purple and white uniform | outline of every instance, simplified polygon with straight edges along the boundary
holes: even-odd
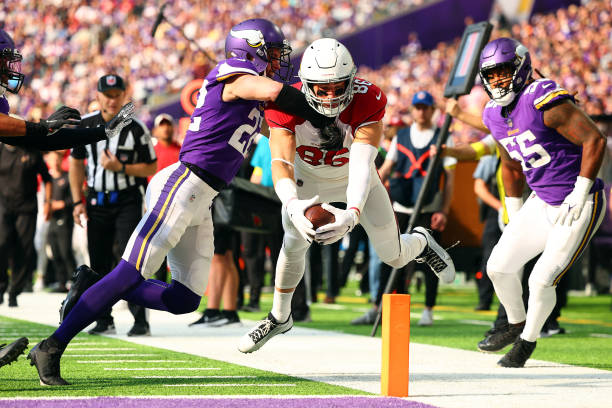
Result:
[[[129,241],[122,258],[131,264],[147,279],[153,275],[167,255],[172,277],[200,296],[205,292],[210,264],[213,254],[213,228],[211,210],[212,200],[218,193],[213,186],[203,180],[202,174],[211,176],[228,184],[237,172],[255,135],[259,133],[263,115],[263,102],[247,100],[223,101],[222,96],[225,80],[235,75],[248,74],[257,76],[257,72],[250,60],[230,59],[219,63],[204,80],[185,140],[179,156],[180,161],[162,170],[153,177],[147,189],[146,198],[147,211]],[[194,173],[192,164],[204,171],[199,176]]]
[[[528,185],[543,201],[554,206],[560,205],[568,194],[573,190],[575,182],[580,170],[582,147],[574,144],[561,135],[555,130],[545,126],[543,119],[543,111],[552,104],[564,99],[574,100],[568,91],[558,86],[553,80],[541,79],[534,82],[523,91],[513,111],[506,118],[501,115],[502,107],[491,101],[486,105],[483,115],[483,121],[497,141],[502,144],[512,158],[520,162]],[[602,190],[603,182],[597,178],[591,192]]]
[[[228,103],[222,102],[223,81],[232,76],[243,73],[257,75],[256,69],[250,61],[237,59],[231,59],[220,62],[209,74],[202,85],[194,113],[179,155],[180,161],[193,164],[228,183],[232,180],[239,169],[246,155],[255,135],[259,133],[264,115],[264,103],[260,101],[248,100],[239,100],[231,102],[232,109],[228,109]]]
[[[507,312],[509,323],[527,322],[521,337],[530,341],[535,341],[554,304],[554,299],[542,307],[541,297],[551,293],[545,289],[555,286],[581,254],[603,219],[605,204],[602,180],[596,180],[579,218],[569,226],[555,224],[560,207],[566,196],[571,193],[580,171],[583,148],[572,143],[557,132],[544,124],[543,111],[552,104],[563,99],[574,100],[568,92],[549,79],[540,79],[528,85],[517,98],[516,105],[507,118],[502,116],[502,108],[492,101],[486,105],[483,115],[483,121],[494,137],[506,150],[511,158],[520,162],[528,184],[533,192],[519,211],[513,216],[492,252],[487,265],[487,271]],[[521,276],[523,265],[541,253],[529,279],[530,297],[527,313],[522,302]]]

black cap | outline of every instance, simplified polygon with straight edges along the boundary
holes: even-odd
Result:
[[[98,81],[97,88],[98,92],[105,92],[112,89],[116,89],[125,90],[125,83],[122,77],[114,74],[110,74],[101,77]]]

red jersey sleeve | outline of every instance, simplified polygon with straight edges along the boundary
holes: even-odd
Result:
[[[371,123],[380,121],[384,117],[387,99],[383,91],[372,83],[356,77],[354,84],[354,93],[352,102],[349,105],[340,115],[340,119],[342,122],[350,125],[354,131],[361,126]]]

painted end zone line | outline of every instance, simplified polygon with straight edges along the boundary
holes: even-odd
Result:
[[[95,347],[91,348],[86,347],[84,348],[76,347],[72,348],[72,347],[68,350],[75,351],[127,351],[136,350],[136,348],[123,347],[119,347],[115,348],[116,347],[104,348],[97,348]]]
[[[154,367],[150,368],[103,368],[103,370],[110,371],[142,371],[165,370],[183,370],[187,371],[206,370],[221,370],[221,368],[217,368],[203,367],[199,368],[189,367],[175,367],[171,368],[165,367]]]
[[[228,383],[226,384],[164,384],[164,386],[169,387],[246,387],[244,386],[253,387],[293,387],[297,384],[254,384],[236,383],[232,384]]]

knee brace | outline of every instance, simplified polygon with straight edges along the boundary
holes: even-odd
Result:
[[[171,314],[183,314],[192,312],[198,309],[201,299],[201,297],[176,280],[172,280],[171,285],[162,292],[162,300]]]

